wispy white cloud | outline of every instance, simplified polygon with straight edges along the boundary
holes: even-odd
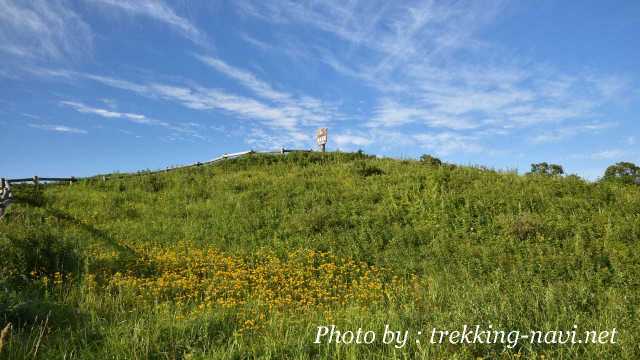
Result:
[[[411,123],[420,123],[432,127],[439,127],[451,129],[471,129],[479,126],[472,121],[473,120],[460,116],[457,117],[447,112],[435,111],[427,107],[412,106],[402,105],[390,98],[383,98],[374,110],[374,117],[365,124],[369,127],[397,127]]]
[[[57,0],[44,0],[22,1],[0,0],[0,53],[25,59],[38,60],[52,59],[57,60],[65,58],[76,58],[84,56],[91,51],[93,44],[93,35],[91,29],[73,9],[67,3]]]
[[[331,136],[332,142],[335,143],[338,148],[345,149],[351,149],[354,147],[363,147],[369,145],[373,143],[373,139],[367,136],[362,135],[358,135],[347,133],[339,133]]]
[[[263,128],[254,127],[248,133],[244,135],[246,139],[245,142],[255,150],[275,150],[282,147],[299,149],[308,148],[312,137],[307,133],[295,130],[285,133]]]
[[[264,41],[258,39],[248,34],[244,33],[240,36],[243,41],[244,41],[262,50],[269,50],[274,48],[273,46]]]
[[[87,114],[92,114],[107,118],[120,118],[128,120],[134,122],[144,124],[150,124],[154,122],[146,117],[146,116],[139,114],[118,112],[99,108],[91,107],[86,105],[82,103],[71,101],[61,101],[60,104],[70,107],[79,112]]]
[[[133,16],[145,16],[164,23],[168,25],[177,31],[183,36],[198,45],[204,46],[208,46],[208,41],[206,35],[195,26],[191,21],[184,17],[177,15],[175,11],[161,0],[90,0],[99,4],[122,11]]]
[[[441,68],[424,65],[410,67],[405,80],[406,89],[400,89],[396,96],[401,96],[412,103],[417,112],[425,112],[434,117],[463,121],[468,125],[474,124],[485,129],[489,127],[506,128],[526,127],[535,125],[559,123],[568,120],[589,118],[597,115],[597,107],[613,99],[613,91],[583,90],[590,89],[591,80],[599,76],[591,74],[569,77],[544,69],[532,67],[526,70],[516,67],[491,65],[473,66],[457,63],[455,69]]]
[[[610,163],[614,162],[625,161],[629,161],[633,162],[639,160],[640,153],[633,148],[625,148],[615,147],[613,148],[604,148],[604,149],[591,152],[588,151],[579,153],[575,153],[569,156],[569,158],[574,159],[584,160],[605,161]]]
[[[142,96],[174,102],[193,110],[212,110],[226,112],[238,118],[249,120],[257,120],[271,129],[279,131],[290,139],[302,140],[302,128],[315,127],[342,119],[343,115],[335,107],[311,96],[278,91],[249,72],[229,65],[216,58],[203,57],[208,65],[235,80],[255,94],[257,98],[233,94],[218,88],[209,88],[198,85],[191,81],[187,84],[171,84],[156,82],[137,82],[101,75],[55,69],[33,68],[30,72],[41,77],[89,80],[111,87],[132,92]],[[98,108],[67,100],[63,105],[69,106],[81,112],[90,113],[104,117],[121,118],[133,121],[146,122],[163,126],[167,125],[152,119],[137,117],[133,114],[107,109]],[[306,134],[305,139],[307,144],[312,143]]]
[[[110,87],[132,92],[141,96],[174,102],[189,109],[198,110],[213,110],[226,112],[236,117],[249,120],[258,120],[270,129],[263,129],[264,135],[277,131],[277,135],[261,136],[257,133],[245,139],[248,144],[268,144],[270,138],[273,143],[278,142],[280,147],[284,145],[307,146],[311,143],[310,137],[301,130],[299,126],[307,126],[315,121],[324,121],[329,117],[302,117],[300,108],[277,105],[270,105],[255,99],[226,93],[219,89],[206,88],[198,85],[178,85],[153,82],[141,83],[106,76],[76,72],[44,69],[37,69],[37,75],[47,77],[59,77],[90,80]],[[150,118],[141,114],[123,112],[91,106],[75,101],[62,101],[61,105],[68,106],[81,113],[91,114],[107,118],[117,118],[150,125],[161,126],[198,139],[206,140],[197,129],[187,124],[174,124]],[[316,99],[303,96],[297,101],[308,106],[317,106]],[[176,140],[185,138],[176,135],[165,138]]]
[[[147,85],[142,85],[129,81],[110,77],[92,74],[80,73],[73,73],[73,76],[78,77],[89,79],[103,84],[111,87],[130,91],[142,94],[149,92]]]
[[[115,111],[91,106],[75,101],[61,101],[60,104],[64,106],[69,107],[80,113],[94,115],[110,119],[123,119],[134,123],[147,125],[160,126],[178,133],[201,139],[203,138],[194,128],[193,124],[172,124],[168,122],[150,118],[146,115],[133,113]]]
[[[260,120],[273,127],[287,129],[295,129],[298,119],[285,112],[283,109],[270,106],[255,99],[226,93],[219,89],[206,88],[198,86],[190,87],[153,83],[147,87],[147,94],[169,100],[177,102],[188,108],[196,110],[220,110],[225,111],[242,118]]]
[[[28,113],[21,113],[22,116],[34,119],[40,119],[40,116]]]
[[[237,81],[241,85],[247,88],[259,97],[269,101],[287,117],[299,119],[300,123],[304,125],[322,125],[332,121],[338,120],[342,117],[335,108],[314,97],[306,95],[298,95],[274,89],[270,84],[258,78],[253,74],[245,70],[230,65],[219,59],[208,56],[196,55],[196,58],[221,73]]]
[[[625,151],[620,149],[609,149],[605,150],[593,153],[591,156],[592,159],[601,160],[621,159],[625,154]]]
[[[116,109],[117,107],[117,101],[113,99],[107,98],[98,99],[108,107],[112,109]]]
[[[429,150],[434,152],[435,154],[445,156],[454,153],[477,153],[485,150],[477,141],[476,137],[450,132],[442,132],[440,133],[422,133],[414,135],[413,136],[418,145]]]
[[[235,4],[239,13],[257,18],[275,24],[301,24],[331,34],[355,48],[363,48],[377,53],[373,63],[369,63],[369,69],[378,73],[392,70],[398,65],[426,53],[434,54],[444,50],[469,45],[471,35],[480,25],[493,19],[501,6],[498,2],[483,3],[482,6],[467,2],[439,2],[429,1],[410,3],[398,3],[382,1],[348,1],[331,0],[319,2],[305,2],[283,1],[278,2],[246,1]]]
[[[274,101],[285,101],[290,99],[291,95],[273,89],[269,84],[257,78],[256,76],[249,72],[229,65],[221,60],[210,56],[194,55],[197,59],[211,67],[217,71],[227,76],[236,80],[259,96]]]
[[[617,126],[617,123],[612,122],[606,123],[591,123],[574,126],[569,126],[551,129],[538,134],[530,138],[530,142],[537,144],[556,142],[577,136],[583,133],[594,133],[596,134],[602,130],[608,129]]]
[[[31,66],[27,66],[22,68],[25,72],[36,76],[42,78],[49,79],[66,80],[70,80],[77,74],[71,70],[61,69],[56,69],[40,67]]]
[[[454,131],[433,131],[408,133],[394,129],[386,128],[371,128],[364,131],[355,133],[349,131],[329,136],[331,144],[336,144],[337,147],[347,150],[355,150],[358,148],[369,148],[373,147],[378,151],[382,151],[397,152],[403,149],[421,149],[433,154],[440,156],[446,156],[454,154],[469,154],[483,152],[490,154],[494,152],[482,145],[480,136],[464,134]]]
[[[445,156],[457,154],[470,154],[482,152],[489,154],[496,153],[482,145],[480,136],[464,134],[453,131],[439,131],[417,132],[410,134],[390,128],[370,128],[365,131],[352,132],[354,131],[347,131],[339,133],[333,135],[329,134],[329,143],[338,148],[351,151],[362,148],[372,148],[378,151],[385,151],[396,153],[405,149],[413,149],[412,152],[418,149],[420,149],[439,156]]]
[[[86,134],[89,133],[85,130],[77,128],[70,127],[62,125],[37,124],[29,124],[29,128],[30,127],[42,130],[57,132],[65,133],[80,134]]]
[[[226,93],[219,89],[207,88],[196,85],[189,86],[158,83],[137,83],[127,80],[91,74],[77,74],[77,76],[95,81],[111,87],[133,92],[146,97],[162,99],[175,102],[185,107],[195,110],[218,110],[225,111],[242,118],[262,120],[274,128],[294,129],[300,120],[286,112],[281,108],[273,107],[254,99]]]

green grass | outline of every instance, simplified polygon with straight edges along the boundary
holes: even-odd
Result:
[[[290,154],[284,157],[257,155],[213,165],[164,173],[113,178],[105,182],[99,178],[83,180],[71,185],[15,186],[15,201],[0,226],[0,327],[10,321],[14,327],[0,354],[0,358],[84,359],[265,358],[339,358],[346,359],[399,358],[552,358],[633,359],[640,358],[640,186],[585,182],[574,177],[526,176],[471,167],[429,166],[419,162],[369,158],[363,154]],[[287,264],[295,250],[314,250],[382,269],[385,285],[378,300],[369,302],[329,302],[315,307],[286,306],[267,309],[259,297],[233,307],[215,307],[197,313],[191,311],[198,303],[181,303],[165,298],[152,302],[138,302],[134,290],[109,286],[109,277],[117,272],[152,278],[159,270],[146,262],[154,249],[173,249],[179,254],[211,247],[254,268],[265,251]],[[443,345],[410,343],[401,350],[377,342],[371,345],[313,344],[317,325],[335,324],[341,330],[382,330],[387,323],[396,330],[459,329],[465,324],[511,330],[570,330],[575,323],[579,330],[619,330],[618,344],[534,345],[524,341],[512,350],[501,344]],[[244,323],[260,315],[259,326],[247,329]],[[52,284],[57,272],[65,279],[62,285]]]

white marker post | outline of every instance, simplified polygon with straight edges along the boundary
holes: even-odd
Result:
[[[319,128],[317,132],[316,139],[317,143],[319,146],[322,152],[325,152],[325,147],[328,140],[328,129],[326,128]]]

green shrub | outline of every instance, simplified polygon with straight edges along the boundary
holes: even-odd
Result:
[[[530,213],[521,213],[515,220],[512,224],[510,228],[510,234],[516,238],[522,241],[535,238],[542,230],[543,226],[543,221],[540,215]]]
[[[18,328],[23,328],[29,325],[46,323],[49,326],[54,326],[58,327],[74,325],[80,319],[80,315],[79,311],[71,306],[50,301],[42,298],[40,293],[32,290],[30,293],[0,292],[0,325],[9,322]]]
[[[545,162],[541,163],[537,163],[531,164],[531,170],[529,174],[549,176],[558,176],[564,174],[563,166],[556,164],[549,164]]]
[[[640,185],[640,168],[633,163],[629,162],[619,162],[614,165],[612,165],[607,168],[603,177],[603,180],[608,181],[617,181],[626,184],[636,184]]]
[[[427,154],[423,154],[420,158],[420,161],[425,164],[431,166],[438,166],[442,165],[442,161],[441,160],[437,158]]]
[[[56,272],[64,275],[71,272],[77,273],[80,268],[80,258],[77,253],[75,246],[69,242],[61,240],[49,231],[30,227],[17,232],[0,236],[0,280],[15,284],[26,284],[35,274],[40,275],[53,276]]]
[[[384,171],[380,168],[362,161],[359,162],[358,161],[354,167],[354,170],[356,174],[363,177],[367,177],[376,175],[380,175],[384,174]]]

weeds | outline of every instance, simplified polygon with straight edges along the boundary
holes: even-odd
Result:
[[[640,226],[640,187],[612,182],[588,183],[574,177],[526,176],[460,166],[426,166],[422,162],[371,158],[364,154],[309,154],[255,156],[161,174],[129,176],[110,180],[91,179],[68,186],[15,187],[16,200],[0,225],[0,324],[13,323],[11,342],[5,341],[0,358],[105,358],[512,358],[637,358],[640,327],[638,319],[640,264],[637,249]],[[477,324],[517,330],[590,329],[619,328],[620,344],[561,346],[524,344],[511,350],[499,345],[445,346],[419,346],[414,343],[399,351],[384,345],[346,346],[312,344],[316,327],[329,324],[348,329],[367,328],[379,331],[386,325],[412,331]]]

